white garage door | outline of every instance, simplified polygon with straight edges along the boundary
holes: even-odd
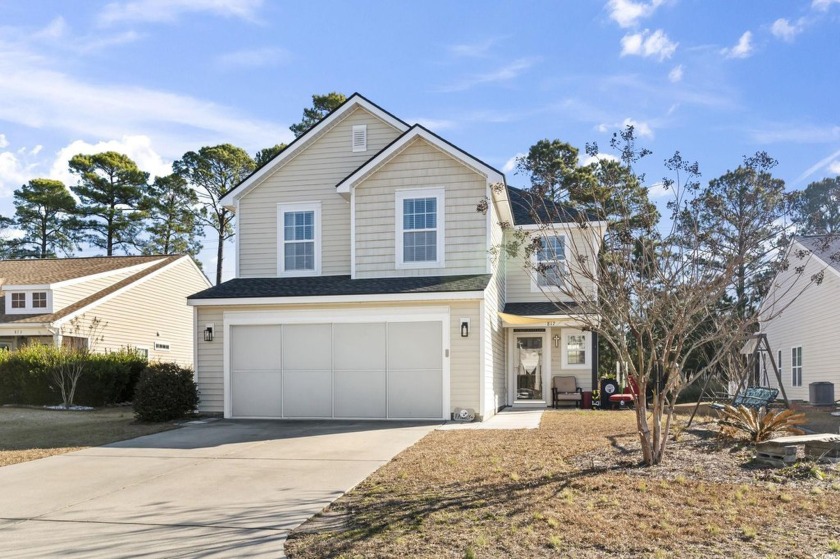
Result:
[[[442,321],[424,321],[420,322],[392,322],[262,325],[235,325],[230,328],[231,417],[417,419],[437,419],[443,417],[443,366]]]

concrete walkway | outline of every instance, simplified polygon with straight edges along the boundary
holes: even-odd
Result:
[[[439,426],[437,430],[478,429],[534,429],[538,428],[545,409],[521,409],[505,408],[485,422],[462,423],[451,421]]]
[[[244,557],[283,557],[283,545],[288,533],[439,425],[389,422],[253,421],[221,421],[182,428],[110,445],[0,468],[0,548],[5,558]]]

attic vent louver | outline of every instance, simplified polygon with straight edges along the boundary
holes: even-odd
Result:
[[[366,135],[367,129],[366,125],[354,125],[352,128],[352,152],[363,152],[367,150],[366,143]]]

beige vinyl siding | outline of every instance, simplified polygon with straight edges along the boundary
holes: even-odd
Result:
[[[53,289],[53,312],[56,312],[84,298],[94,294],[146,268],[155,264],[160,261],[149,261],[149,262],[115,271],[96,277],[87,278],[82,281]]]
[[[771,320],[762,321],[761,330],[767,334],[774,358],[782,351],[782,378],[788,398],[794,400],[809,400],[809,383],[826,381],[834,383],[835,399],[840,398],[840,346],[837,342],[838,322],[840,315],[840,276],[817,258],[809,256],[807,262],[790,255],[788,270],[778,275],[773,285],[779,285],[769,295],[762,309],[763,315]],[[791,348],[802,346],[802,387],[791,387]],[[821,285],[809,284],[811,276],[824,270],[824,278]],[[778,383],[768,361],[768,378],[772,387],[778,387]],[[803,274],[797,274],[794,269],[805,264]],[[792,252],[804,248],[795,243]]]
[[[545,293],[538,289],[534,290],[532,286],[534,282],[531,264],[526,262],[524,255],[507,257],[506,268],[506,292],[507,302],[534,302],[543,301],[548,299],[568,302],[569,298],[560,293]],[[581,229],[573,225],[571,226],[557,226],[555,230],[557,234],[564,234],[566,238],[567,268],[571,274],[575,274],[576,261],[574,254],[584,254],[589,262],[593,262],[597,256],[598,232],[595,228]],[[594,292],[594,286],[591,281],[581,278],[581,274],[577,274],[575,280],[576,284],[575,291],[579,288],[590,292]],[[511,240],[512,232],[506,232],[505,237],[507,241]],[[541,234],[534,231],[535,236]]]
[[[321,202],[321,225],[322,275],[350,275],[350,203],[336,192],[336,185],[343,179],[398,136],[399,132],[364,109],[357,108],[274,172],[240,200],[237,218],[239,227],[238,240],[239,277],[273,277],[277,275],[278,248],[277,243],[277,203]],[[353,152],[351,145],[352,126],[367,124],[367,152]]]
[[[223,349],[224,345],[224,312],[295,311],[303,310],[320,313],[332,309],[381,309],[384,313],[396,306],[403,307],[448,306],[450,314],[450,404],[452,409],[459,407],[479,410],[479,359],[480,351],[478,330],[479,320],[479,301],[459,302],[431,301],[424,303],[405,303],[313,305],[268,305],[252,306],[198,307],[197,327],[202,330],[204,324],[211,322],[216,324],[216,334],[213,342],[198,341],[197,352],[197,377],[202,399],[200,409],[205,412],[220,413],[224,411],[223,389],[224,375]],[[465,338],[460,337],[460,318],[470,318],[472,327],[469,337]]]
[[[197,317],[196,323],[198,331],[197,335],[196,368],[197,381],[200,393],[199,409],[203,412],[216,413],[224,413],[224,345],[225,341],[224,322],[224,309],[220,307],[196,307]],[[210,342],[205,342],[201,333],[208,323],[214,324],[214,339]]]
[[[486,217],[475,209],[486,193],[486,178],[422,139],[417,138],[355,187],[355,210],[356,274],[356,278],[469,274],[486,273],[487,257]],[[417,188],[444,188],[445,195],[445,268],[397,269],[395,261],[395,191]]]
[[[493,276],[485,292],[485,372],[485,409],[481,414],[486,418],[492,416],[501,407],[507,404],[507,376],[505,346],[506,340],[505,331],[498,313],[503,310],[505,301],[505,258],[491,258],[491,269]],[[493,247],[499,246],[503,237],[503,232],[499,222],[498,213],[495,204],[491,204],[491,229],[490,242]]]
[[[95,344],[94,350],[99,352],[116,351],[127,346],[148,348],[150,360],[173,362],[186,366],[193,366],[193,311],[187,304],[187,296],[207,288],[207,282],[186,256],[167,267],[136,282],[123,291],[84,312],[74,323],[65,323],[62,329],[65,336],[73,336],[77,326],[79,335],[85,337],[94,318],[98,318],[103,325],[100,331],[103,339]],[[155,350],[154,342],[171,344],[169,351]]]
[[[586,368],[568,368],[564,369],[562,365],[562,355],[565,349],[564,342],[566,334],[575,332],[575,328],[550,328],[548,331],[548,343],[551,344],[551,376],[575,376],[578,388],[579,386],[584,391],[592,391],[592,375],[591,360],[593,355],[592,344],[592,337],[591,332],[585,332],[587,339],[587,364]],[[560,347],[555,349],[553,339],[556,334],[560,336]],[[550,392],[546,397],[551,399]]]

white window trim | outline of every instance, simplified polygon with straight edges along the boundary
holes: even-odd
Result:
[[[321,274],[321,238],[322,234],[321,223],[321,202],[304,202],[300,203],[277,204],[277,277],[290,277],[317,276]],[[314,270],[296,270],[288,271],[284,270],[285,258],[284,219],[284,213],[289,212],[299,212],[301,211],[312,211],[314,214]]]
[[[538,253],[534,253],[531,257],[531,268],[530,272],[531,280],[531,292],[535,293],[546,292],[552,292],[559,293],[563,291],[561,287],[549,285],[539,286],[539,279],[540,273],[537,269],[539,264],[538,257]],[[563,265],[565,269],[563,273],[567,275],[569,272],[568,259],[569,261],[568,236],[564,234],[547,234],[541,236],[541,238],[550,237],[557,237],[563,239],[564,254]]]
[[[592,342],[592,337],[586,332],[579,329],[563,328],[561,331],[561,342],[559,350],[561,354],[561,365],[562,369],[578,369],[582,370],[591,368]],[[579,336],[583,335],[585,339],[584,345],[585,357],[584,363],[580,364],[568,364],[567,344],[568,336]]]
[[[399,190],[395,192],[395,269],[410,269],[441,268],[445,267],[445,188],[414,189]],[[404,220],[403,201],[411,198],[436,198],[437,215],[436,220],[437,224],[436,233],[436,250],[437,260],[420,262],[404,262],[403,231]]]
[[[40,289],[26,290],[15,289],[6,292],[5,301],[5,311],[7,315],[38,314],[48,314],[53,312],[53,301],[52,290],[48,289]],[[46,307],[42,307],[34,308],[33,303],[34,293],[46,293]],[[24,307],[20,308],[12,308],[12,293],[24,293]]]
[[[791,386],[796,387],[803,387],[804,353],[801,346],[793,346],[791,349],[791,363],[790,367],[791,381]],[[799,366],[794,366],[794,351],[798,349],[799,351]],[[799,375],[798,376],[799,383],[794,383],[796,370],[798,370]]]
[[[351,146],[352,152],[367,152],[367,124],[362,124],[360,125],[353,125],[351,135]],[[363,143],[357,146],[355,139],[358,132],[361,132],[363,136]]]

